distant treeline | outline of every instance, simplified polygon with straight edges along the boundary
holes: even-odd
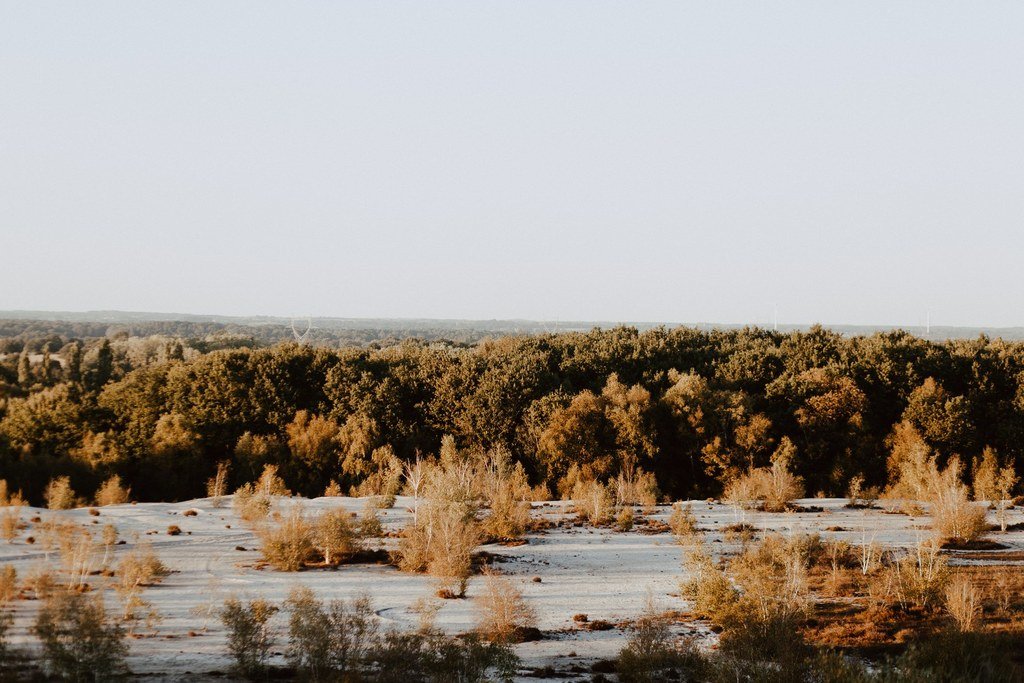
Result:
[[[204,496],[205,482],[220,461],[231,460],[234,485],[257,477],[264,464],[277,464],[290,489],[316,496],[334,479],[347,489],[371,475],[390,451],[404,461],[438,452],[443,436],[451,434],[460,450],[503,448],[524,465],[534,483],[546,483],[554,490],[571,469],[602,478],[616,475],[624,465],[654,472],[662,491],[673,497],[718,495],[727,480],[752,467],[764,466],[785,437],[797,448],[791,466],[805,480],[808,492],[841,495],[856,474],[868,484],[885,484],[891,433],[911,427],[942,458],[958,453],[968,462],[988,445],[1004,459],[1024,460],[1024,344],[985,338],[934,343],[901,331],[849,338],[820,328],[783,334],[764,330],[701,331],[690,328],[639,330],[625,327],[587,332],[504,337],[471,345],[417,340],[336,349],[284,343],[264,347],[262,339],[241,336],[219,349],[207,323],[142,323],[111,332],[84,324],[19,321],[0,325],[0,333],[18,331],[0,342],[0,476],[36,502],[49,479],[66,473],[79,493],[88,495],[106,478],[117,473],[143,501]]]
[[[144,321],[120,320],[116,322],[4,319],[0,318],[0,353],[20,352],[24,347],[35,354],[47,347],[54,353],[70,340],[88,341],[104,338],[119,339],[159,336],[174,337],[197,349],[205,351],[221,348],[248,346],[267,346],[295,340],[297,334],[309,345],[334,347],[384,345],[410,338],[432,341],[441,340],[464,344],[473,343],[494,334],[486,329],[411,325],[404,327],[399,322],[377,327],[318,327],[305,320],[297,320],[294,326],[287,324],[247,324],[194,321]]]

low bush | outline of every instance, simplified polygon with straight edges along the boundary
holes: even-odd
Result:
[[[634,525],[634,519],[635,515],[632,506],[625,506],[621,508],[616,516],[616,527],[619,531],[626,532],[631,531]]]
[[[969,579],[962,575],[957,575],[947,583],[943,591],[943,605],[960,632],[969,632],[975,630],[981,618],[982,613],[981,596],[979,590]]]
[[[343,509],[339,508],[321,513],[317,518],[309,531],[312,536],[312,544],[322,556],[325,563],[330,565],[342,561],[356,551],[358,547],[357,531],[353,527],[350,515]]]
[[[271,566],[280,571],[299,571],[314,555],[313,525],[308,521],[301,506],[295,505],[285,513],[274,517],[257,526],[256,534],[261,544],[261,550],[264,558]]]
[[[686,544],[692,541],[694,535],[698,533],[697,520],[693,512],[691,502],[684,503],[680,501],[673,504],[669,520],[669,525],[677,541],[682,544]]]
[[[427,572],[436,577],[439,583],[439,592],[456,597],[463,597],[472,568],[472,552],[480,540],[479,531],[470,511],[463,503],[431,499],[421,506],[417,521],[405,528],[395,554],[398,567],[404,571]]]
[[[158,557],[150,545],[140,545],[123,556],[117,568],[115,588],[122,601],[122,620],[133,623],[145,615],[146,622],[152,624],[158,616],[150,603],[142,599],[142,592],[144,588],[157,582],[170,573],[168,569]]]
[[[5,564],[0,569],[0,605],[4,605],[14,599],[18,591],[17,573],[16,569],[13,565]]]
[[[803,482],[801,478],[793,474],[789,468],[795,449],[785,438],[784,443],[776,450],[770,467],[754,468],[735,478],[728,484],[723,498],[740,511],[756,507],[760,507],[769,512],[782,512],[796,499],[804,495]]]
[[[410,632],[378,629],[372,605],[368,598],[358,598],[348,603],[338,601],[324,604],[307,588],[296,588],[285,603],[289,611],[289,641],[285,654],[294,671],[289,673],[311,681],[374,681],[378,683],[408,683],[420,681],[458,681],[462,683],[482,683],[489,680],[511,681],[519,660],[507,644],[483,641],[475,632],[460,638],[447,636],[433,625],[430,610],[421,611],[421,628]],[[236,599],[228,599],[220,615],[228,630],[228,650],[234,660],[237,674],[251,678],[269,677],[268,662],[275,643],[275,635],[271,620],[278,610],[276,606],[261,600],[244,604]]]
[[[304,679],[315,681],[356,679],[368,658],[368,654],[377,637],[377,625],[370,601],[364,596],[348,602],[334,601],[325,606],[308,587],[297,587],[291,591],[285,605],[289,611],[289,642],[286,657]]]
[[[690,680],[698,675],[703,666],[703,659],[691,643],[677,644],[672,636],[666,620],[657,613],[650,602],[632,626],[626,645],[619,653],[616,663],[616,671],[622,683],[658,683],[669,679]]]
[[[487,568],[483,573],[484,582],[482,594],[476,600],[479,619],[477,631],[485,639],[492,642],[505,643],[519,642],[526,629],[536,629],[536,613],[525,601],[520,590],[507,578]]]
[[[228,632],[228,650],[234,661],[236,671],[243,676],[253,678],[264,673],[275,642],[270,621],[279,610],[274,604],[262,599],[256,599],[244,604],[236,598],[229,598],[225,603],[220,615],[222,621]]]
[[[88,595],[72,590],[58,590],[51,592],[40,609],[33,630],[41,642],[43,656],[51,675],[76,681],[96,681],[113,679],[125,671],[125,660],[128,650],[124,632],[119,625],[109,623],[100,593]]]

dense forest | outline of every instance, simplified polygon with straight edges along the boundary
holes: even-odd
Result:
[[[276,464],[292,491],[319,496],[331,481],[355,487],[392,455],[404,461],[437,453],[446,434],[463,450],[504,449],[523,464],[533,484],[547,484],[553,493],[571,470],[604,479],[629,466],[654,472],[662,492],[670,497],[718,496],[729,479],[752,467],[764,466],[778,447],[795,448],[790,465],[805,481],[808,494],[844,495],[851,479],[860,474],[867,484],[885,485],[893,432],[912,432],[942,458],[957,454],[968,462],[990,446],[1002,460],[1024,462],[1024,344],[986,337],[934,343],[901,331],[848,337],[820,328],[784,334],[760,329],[705,331],[690,328],[614,329],[485,339],[473,345],[425,339],[338,348],[282,342],[270,345],[245,336],[189,337],[172,328],[145,336],[99,329],[35,328],[20,327],[16,335],[0,338],[0,476],[36,503],[50,478],[68,474],[76,491],[88,497],[108,476],[119,475],[138,500],[181,499],[205,495],[205,482],[221,461],[230,461],[234,486],[256,478],[265,464]]]

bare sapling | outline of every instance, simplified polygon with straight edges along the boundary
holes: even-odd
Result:
[[[418,513],[420,497],[428,475],[429,463],[423,460],[419,452],[417,452],[414,461],[405,463],[403,467],[403,475],[405,482],[405,490],[413,499],[413,509],[414,523],[418,522]]]
[[[974,461],[973,476],[974,500],[987,502],[996,511],[996,519],[1000,526],[1001,532],[1005,533],[1008,525],[1008,511],[1011,506],[1013,492],[1019,480],[1013,460],[1009,460],[1005,465],[1000,466],[995,450],[991,448],[985,448],[981,458]]]
[[[230,462],[225,460],[217,463],[217,468],[215,474],[207,482],[206,489],[207,495],[211,500],[213,507],[218,508],[223,505],[223,498],[227,494],[229,481],[230,469]]]
[[[607,487],[594,479],[578,480],[573,488],[572,495],[573,506],[579,516],[595,526],[608,522],[612,515],[613,507],[613,498]]]

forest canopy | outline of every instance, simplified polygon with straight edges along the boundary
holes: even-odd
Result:
[[[766,465],[781,446],[809,494],[842,495],[856,476],[867,485],[885,485],[889,457],[902,441],[918,439],[942,461],[956,455],[968,463],[989,447],[1007,462],[1024,462],[1024,343],[986,338],[932,342],[902,331],[848,337],[819,327],[787,334],[758,329],[718,331],[620,328],[583,332],[499,337],[472,344],[422,340],[333,348],[285,343],[212,343],[171,334],[132,336],[127,331],[83,339],[49,331],[0,338],[0,477],[37,503],[51,478],[69,475],[75,491],[88,496],[115,474],[142,500],[175,500],[205,495],[205,482],[223,461],[231,461],[232,486],[254,480],[266,464],[276,465],[291,490],[318,496],[334,480],[347,490],[358,485],[393,455],[403,461],[438,453],[445,435],[466,452],[502,449],[523,465],[532,482],[559,491],[567,476],[614,477],[627,467],[655,473],[661,492],[672,497],[712,497],[741,472]]]

